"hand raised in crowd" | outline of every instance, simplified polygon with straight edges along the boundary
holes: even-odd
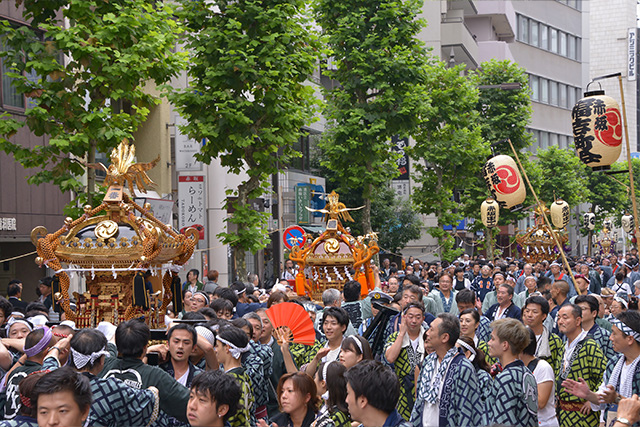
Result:
[[[401,321],[398,332],[398,337],[403,337],[407,332],[407,323],[405,319],[405,316],[406,314],[404,310],[401,314]]]
[[[257,422],[257,426],[260,427],[277,427],[276,423],[272,423],[270,426],[264,419],[259,419]]]

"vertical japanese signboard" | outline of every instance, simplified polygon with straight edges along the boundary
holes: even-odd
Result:
[[[407,200],[410,195],[410,171],[409,158],[405,150],[409,143],[408,138],[399,138],[395,135],[392,139],[392,150],[402,156],[397,161],[399,176],[398,176],[392,180],[392,187],[398,196],[400,196],[403,200]]]
[[[636,81],[636,49],[637,37],[636,28],[628,28],[628,64],[627,75],[628,81]]]
[[[311,198],[311,187],[306,185],[302,185],[298,184],[295,188],[295,202],[296,224],[309,224],[310,220],[310,212],[306,209],[309,205]]]
[[[193,139],[189,139],[187,135],[182,134],[178,126],[187,124],[186,122],[182,117],[176,116],[176,123],[175,148],[175,167],[177,171],[201,171],[201,163],[196,160],[194,156],[200,151],[201,146],[199,142]]]
[[[204,176],[180,176],[178,184],[179,229],[182,233],[189,227],[195,227],[200,233],[200,238],[204,240],[205,212],[206,212]]]

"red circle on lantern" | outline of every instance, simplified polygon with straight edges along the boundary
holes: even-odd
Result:
[[[622,128],[620,114],[619,110],[616,108],[607,108],[605,115],[607,122],[607,129],[603,131],[595,130],[596,138],[606,146],[615,147],[619,146],[622,142]]]
[[[520,179],[518,174],[511,166],[505,165],[501,165],[496,168],[496,174],[501,180],[500,184],[494,185],[494,189],[498,192],[502,194],[509,194],[513,193],[519,189],[520,183]]]

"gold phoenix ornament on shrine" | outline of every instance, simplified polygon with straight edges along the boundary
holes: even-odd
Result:
[[[150,163],[138,164],[134,163],[135,149],[125,139],[111,154],[112,165],[107,168],[102,165],[108,174],[104,182],[111,184],[103,201],[98,207],[84,206],[84,215],[74,220],[67,216],[62,228],[49,235],[43,226],[35,227],[30,234],[38,254],[36,264],[49,266],[55,273],[52,291],[54,307],[60,307],[64,312],[66,319],[75,321],[77,327],[94,327],[101,321],[107,321],[117,324],[121,321],[142,316],[151,327],[163,327],[166,306],[172,301],[176,309],[182,305],[180,280],[177,274],[178,269],[190,259],[198,240],[198,230],[190,228],[182,235],[168,225],[161,223],[150,211],[150,205],[139,206],[132,200],[134,181],[140,191],[145,191],[144,185],[154,185],[145,172],[155,165],[158,159]],[[76,295],[76,310],[72,309],[69,296],[70,274],[85,275],[87,293]],[[146,292],[144,273],[148,270],[165,272],[163,278],[163,291],[150,295]],[[132,195],[124,192],[127,185]]]
[[[378,237],[376,233],[372,232],[364,236],[353,237],[342,225],[341,220],[354,222],[348,212],[362,208],[347,208],[343,203],[339,202],[339,195],[333,191],[328,196],[328,200],[324,209],[317,210],[306,208],[310,211],[324,213],[324,219],[326,223],[326,229],[316,240],[307,239],[303,247],[293,246],[289,258],[299,266],[299,271],[295,279],[296,294],[300,295],[308,294],[314,300],[321,300],[321,295],[326,289],[335,288],[341,291],[346,281],[355,280],[361,283],[361,294],[365,295],[375,287],[373,270],[370,264],[370,260],[379,250],[377,243]]]

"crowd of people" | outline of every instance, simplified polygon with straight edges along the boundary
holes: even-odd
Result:
[[[40,300],[30,303],[22,302],[22,283],[16,279],[9,284],[7,299],[0,297],[0,322],[3,333],[0,342],[0,410],[4,413],[0,426],[288,426],[301,427],[400,426],[404,427],[505,426],[640,426],[640,314],[638,310],[640,275],[636,251],[623,256],[584,257],[571,259],[567,269],[559,261],[530,264],[507,258],[491,260],[464,256],[453,262],[426,262],[410,258],[395,263],[383,257],[375,271],[376,287],[364,297],[359,281],[348,280],[341,289],[325,289],[321,302],[293,293],[292,280],[298,272],[288,260],[281,281],[266,290],[255,275],[226,287],[218,283],[217,271],[210,271],[204,284],[195,269],[188,272],[182,291],[183,307],[171,307],[166,316],[167,330],[162,340],[152,340],[150,328],[139,319],[77,330],[74,324],[52,310],[50,278],[39,283]],[[284,330],[274,328],[266,309],[284,302],[300,304],[313,322],[316,337],[313,346],[288,341]]]

